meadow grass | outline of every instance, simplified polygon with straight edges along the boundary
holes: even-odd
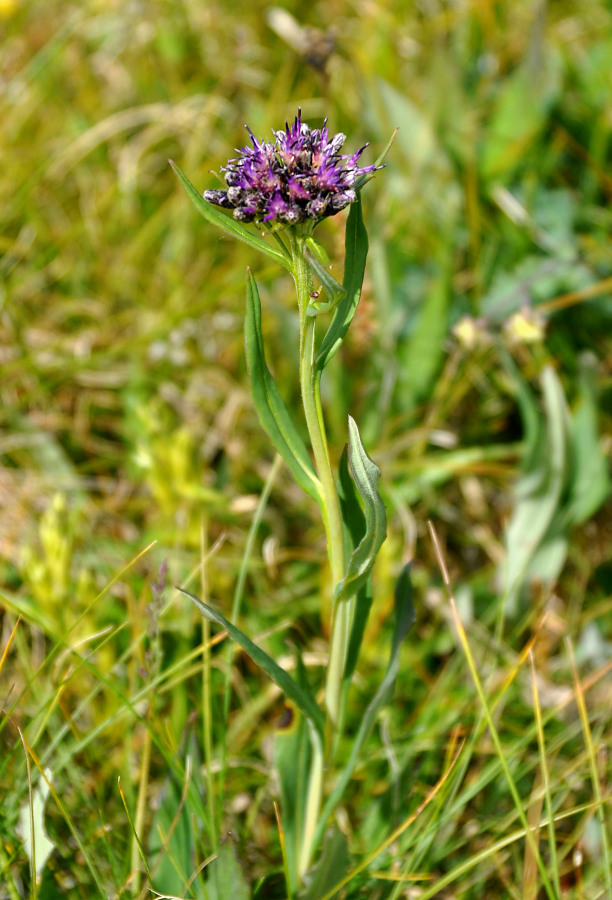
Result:
[[[363,296],[343,350],[326,369],[322,389],[334,465],[340,457],[350,412],[379,468],[389,527],[373,575],[374,601],[336,758],[347,764],[364,716],[388,668],[395,583],[409,559],[417,618],[403,645],[395,689],[360,752],[300,898],[611,898],[612,593],[610,503],[612,275],[610,192],[612,16],[607,4],[414,4],[335,0],[279,9],[257,2],[26,2],[0,2],[0,680],[0,898],[104,897],[287,898],[274,741],[288,714],[280,691],[217,627],[201,619],[178,585],[219,609],[290,673],[320,687],[327,666],[331,593],[324,534],[315,504],[301,493],[270,447],[251,400],[243,347],[245,269],[253,267],[261,295],[268,360],[290,409],[299,407],[298,360],[285,350],[299,334],[288,275],[197,217],[166,161],[171,157],[200,189],[217,187],[216,171],[245,139],[244,122],[263,135],[303,110],[305,118],[343,132],[374,161],[398,126],[386,167],[362,195],[370,246]],[[320,238],[341,272],[346,215],[322,224]],[[325,788],[329,797],[343,778],[340,767]]]

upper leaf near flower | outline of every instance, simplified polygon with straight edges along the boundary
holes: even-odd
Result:
[[[321,129],[311,129],[301,118],[301,109],[298,113],[292,126],[286,125],[285,130],[275,132],[275,142],[259,140],[247,126],[253,146],[246,146],[223,169],[228,190],[206,190],[203,195],[208,202],[232,210],[234,218],[240,222],[278,222],[289,225],[295,225],[308,220],[317,220],[337,213],[355,200],[359,180],[382,166],[359,166],[358,161],[367,144],[352,155],[339,154],[346,138],[341,132],[330,138],[326,118]]]

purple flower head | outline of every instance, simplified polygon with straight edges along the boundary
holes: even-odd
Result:
[[[336,214],[355,200],[360,178],[383,166],[359,166],[358,161],[366,145],[351,155],[339,153],[346,139],[344,134],[339,133],[330,138],[326,118],[321,129],[312,129],[301,120],[301,108],[292,126],[286,125],[285,130],[274,132],[274,143],[258,139],[248,127],[252,145],[243,147],[236,159],[231,159],[223,169],[227,190],[206,190],[203,196],[209,202],[227,209],[233,209],[234,218],[241,222],[278,222],[291,225]]]

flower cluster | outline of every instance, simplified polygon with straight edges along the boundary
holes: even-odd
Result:
[[[241,222],[277,222],[294,225],[309,219],[316,220],[339,212],[356,199],[356,180],[380,167],[373,165],[360,167],[357,162],[367,144],[351,156],[339,153],[347,137],[342,132],[330,137],[326,119],[321,129],[312,129],[302,121],[300,109],[293,125],[286,125],[285,130],[276,132],[274,143],[258,139],[247,126],[252,144],[241,149],[237,158],[229,161],[224,170],[227,190],[206,190],[203,195],[208,202],[232,210],[234,218]]]

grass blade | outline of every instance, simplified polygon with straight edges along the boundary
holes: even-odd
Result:
[[[565,643],[570,658],[574,682],[576,705],[577,703],[585,744],[587,749],[597,817],[600,827],[600,836],[607,892],[608,896],[612,898],[612,859],[606,822],[604,799],[602,795],[595,748],[593,742],[588,713],[585,702],[583,688],[580,680],[570,639],[566,636]]]
[[[430,521],[429,528],[444,581],[448,594],[453,619],[466,659],[497,754],[504,775],[518,815],[525,832],[526,839],[536,860],[543,886],[550,900],[557,900],[555,892],[551,883],[532,831],[528,822],[519,793],[507,762],[498,732],[493,719],[492,713],[479,676],[463,624],[459,616],[451,589],[450,582],[435,530]]]

